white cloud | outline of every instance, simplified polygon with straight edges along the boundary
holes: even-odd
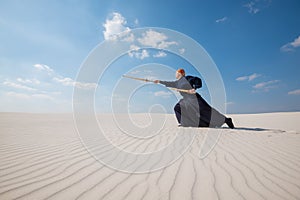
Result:
[[[23,93],[11,92],[7,92],[6,95],[7,96],[20,99],[31,99],[36,98],[34,99],[39,99],[54,100],[54,98],[48,95],[44,94],[27,94]]]
[[[28,84],[32,84],[39,85],[40,83],[40,81],[36,79],[29,79],[17,78],[17,81],[21,83]]]
[[[146,46],[154,47],[154,48],[158,47],[161,42],[166,40],[167,38],[167,36],[165,34],[161,33],[151,30],[147,31],[145,32],[147,33],[143,33],[143,37],[142,38],[138,38],[139,43]]]
[[[254,0],[247,3],[242,6],[248,8],[248,12],[251,14],[255,14],[268,7],[269,7],[272,1],[273,0]]]
[[[114,12],[111,17],[106,19],[106,21],[103,25],[105,30],[103,32],[105,40],[114,40],[119,39],[126,42],[133,42],[137,41],[137,44],[133,44],[129,47],[131,51],[127,54],[131,57],[134,57],[139,59],[143,59],[149,57],[150,57],[149,51],[145,49],[141,50],[142,48],[138,46],[141,45],[144,47],[148,47],[160,49],[165,49],[172,45],[178,45],[178,43],[174,41],[168,41],[168,37],[164,34],[150,29],[142,34],[142,37],[136,39],[134,34],[132,33],[130,28],[127,25],[127,21],[120,13]],[[152,56],[156,57],[163,57],[167,55],[161,52]],[[179,49],[179,51],[182,55],[185,51],[185,49]],[[36,68],[43,68],[43,65],[37,65]],[[134,23],[138,24],[137,18]],[[124,33],[121,36],[120,33]]]
[[[112,12],[112,17],[108,19],[106,19],[106,21],[103,25],[105,29],[103,32],[105,40],[110,40],[110,39],[114,40],[119,33],[126,31],[130,31],[130,28],[126,26],[127,23],[125,19],[120,13],[114,12],[113,14]]]
[[[135,53],[135,57],[142,60],[145,58],[149,57],[149,54],[147,50],[143,49],[141,52],[137,52]]]
[[[4,80],[3,85],[11,87],[16,89],[20,89],[30,91],[36,91],[37,89],[23,85],[9,81],[5,81]]]
[[[153,57],[158,57],[156,58],[162,57],[166,57],[167,55],[165,52],[161,51],[157,52],[159,53],[153,55]]]
[[[281,47],[280,49],[285,52],[292,51],[296,48],[300,47],[300,36],[299,36],[295,39],[293,40],[295,41],[286,44]]]
[[[138,19],[135,19],[134,24],[136,25],[140,24],[139,23]]]
[[[166,41],[162,41],[158,46],[159,49],[165,49],[172,45],[177,45],[178,43],[174,41],[168,41],[170,42]]]
[[[227,17],[223,17],[223,18],[218,19],[214,22],[219,23],[226,21],[228,18]]]
[[[45,94],[32,94],[31,96],[34,98],[43,99],[54,100],[53,97],[50,96]]]
[[[154,93],[154,96],[157,96],[165,98],[169,98],[172,94],[171,92],[167,91],[158,91]]]
[[[244,76],[236,78],[237,81],[243,81],[248,80],[248,76]]]
[[[300,45],[300,36],[297,37],[299,38],[297,38],[292,42],[291,43],[292,46],[295,47],[299,47]]]
[[[179,49],[179,53],[182,54],[186,53],[185,52],[185,50],[186,49],[183,48]]]
[[[131,70],[130,74],[137,74],[141,72],[142,71],[136,70],[132,71]]]
[[[82,89],[95,89],[93,88],[97,87],[97,84],[95,83],[89,83],[81,82],[77,82],[70,78],[66,77],[54,77],[53,80],[58,83],[60,83],[65,86],[71,86],[76,87]]]
[[[83,89],[93,89],[98,86],[97,85],[96,83],[91,83],[77,82],[73,80],[74,79],[68,77],[64,77],[56,73],[53,69],[46,65],[42,64],[35,64],[34,67],[39,70],[48,72],[48,73],[52,78],[52,80],[65,86],[71,86]],[[36,84],[40,84],[40,81],[39,81],[35,79],[25,79],[19,78],[17,79],[19,82],[23,82]],[[25,87],[27,87],[26,85]]]
[[[45,71],[49,73],[50,74],[54,72],[54,70],[48,66],[43,64],[34,64],[33,66],[37,69],[41,71]]]
[[[6,95],[7,96],[16,98],[21,99],[30,99],[30,95],[22,93],[11,92],[7,92]]]
[[[255,74],[250,75],[248,78],[249,81],[251,81],[258,77],[262,76],[259,74],[253,73]]]
[[[253,1],[251,2],[250,2],[244,5],[244,7],[248,8],[248,12],[252,14],[255,14],[259,12],[260,11],[259,8],[258,9],[255,5],[255,2]]]
[[[149,47],[161,49],[167,48],[172,45],[177,45],[177,42],[173,41],[167,41],[168,37],[165,34],[157,32],[152,30],[148,30],[145,34],[144,32],[142,37],[137,39],[139,43],[147,47]]]
[[[177,43],[173,41],[167,41],[168,37],[165,34],[157,32],[152,30],[149,30],[142,34],[142,37],[137,39],[137,40],[142,46],[155,48],[160,49],[168,48],[171,45],[177,45]],[[145,49],[141,50],[141,47],[140,47],[136,45],[131,45],[130,48],[131,51],[127,54],[131,57],[135,57],[135,58],[143,60],[145,58],[150,57],[149,51]],[[165,57],[167,54],[165,52],[159,51],[158,53],[153,55],[153,57]],[[132,36],[133,39],[131,40],[134,40],[134,36]]]
[[[150,56],[149,52],[145,49],[141,50],[141,48],[135,45],[131,45],[130,48],[131,51],[127,54],[131,57],[135,57],[135,58],[143,60],[145,58],[150,57]],[[165,52],[161,51],[160,51],[159,52],[153,55],[153,57],[164,57],[168,55]]]
[[[130,48],[131,51],[127,54],[131,57],[135,57],[135,58],[143,60],[143,59],[148,57],[150,56],[148,51],[145,49],[141,50],[140,47],[139,47],[135,45],[131,45]]]
[[[60,75],[55,70],[44,64],[36,64],[31,66],[33,70],[40,73],[25,73],[20,76],[13,79],[7,78],[0,82],[0,85],[4,91],[2,92],[1,103],[5,105],[1,110],[21,111],[32,112],[39,111],[53,112],[54,110],[59,112],[64,111],[71,112],[71,104],[72,100],[70,91],[75,87],[85,89],[93,89],[98,86],[96,83],[88,83],[80,82],[76,81],[71,78]],[[37,103],[44,106],[36,106]],[[71,86],[69,87],[63,87],[65,86]]]
[[[141,48],[135,45],[131,45],[130,48],[131,51],[137,51]]]
[[[145,76],[146,79],[151,80],[158,80],[158,77],[156,76],[150,75]],[[151,73],[151,72],[150,71],[150,73]]]
[[[129,42],[134,42],[135,38],[133,34],[132,33],[128,34],[130,33],[126,34],[122,40],[122,41]]]
[[[300,95],[300,89],[296,89],[298,90],[294,90],[287,93],[290,95]]]
[[[65,86],[74,86],[75,82],[74,80],[73,82],[73,79],[67,77],[65,78],[61,78],[55,77],[52,79],[56,82],[60,83]]]
[[[251,81],[261,76],[260,74],[254,73],[253,74],[248,76],[244,76],[236,78],[237,81],[247,81],[245,80]]]
[[[274,88],[278,87],[276,85],[277,82],[278,84],[279,80],[270,80],[272,81],[262,82],[257,84],[252,87],[255,89],[261,90],[268,91],[273,88]]]
[[[95,83],[78,82],[75,82],[75,87],[82,89],[93,89],[97,87],[99,85]]]

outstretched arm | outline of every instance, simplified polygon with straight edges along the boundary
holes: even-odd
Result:
[[[175,90],[179,92],[183,92],[191,94],[195,94],[196,93],[195,89],[181,89],[177,87],[177,83],[176,81],[172,82],[164,81],[156,80],[152,81],[157,84],[160,83],[171,89]]]
[[[177,81],[164,81],[156,80],[153,82],[157,84],[158,83],[165,85],[167,87],[177,88]]]
[[[160,83],[171,89],[175,90],[179,92],[183,92],[191,94],[195,94],[196,93],[195,89],[191,88],[193,89],[184,89],[178,88],[178,86],[177,81],[166,81],[154,80],[153,82],[157,84]]]

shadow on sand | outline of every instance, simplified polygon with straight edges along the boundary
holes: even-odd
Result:
[[[236,127],[233,129],[228,128],[230,127],[215,127],[212,129],[221,129],[232,130],[232,131],[236,130],[251,131],[271,131],[277,133],[283,133],[287,131],[277,129],[273,129],[259,128],[243,127]],[[213,128],[211,127],[196,127],[199,128]]]
[[[271,131],[280,132],[284,132],[286,131],[278,130],[271,129],[259,128],[243,127],[236,127],[233,129],[228,128],[230,127],[221,127],[221,129],[237,130],[253,131]]]
[[[236,127],[233,129],[231,130],[238,130],[253,131],[271,131],[275,133],[284,133],[287,131],[276,129],[272,129],[258,128],[242,127]]]
[[[239,130],[254,131],[271,131],[272,129],[257,128],[242,127],[236,127],[232,130]]]

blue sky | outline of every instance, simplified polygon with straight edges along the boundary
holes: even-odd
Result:
[[[122,1],[26,1],[0,0],[0,112],[72,112],[72,96],[73,88],[76,84],[76,76],[83,61],[97,45],[120,31],[146,27],[159,27],[171,29],[182,33],[192,38],[204,47],[216,64],[223,78],[227,97],[227,113],[251,113],[285,111],[300,111],[300,2],[296,0],[280,1],[270,0],[192,1],[167,0],[163,1],[142,1],[134,0],[126,2]],[[198,75],[188,64],[173,55],[159,51],[151,52],[141,52],[129,55],[112,64],[111,69],[99,83],[77,83],[77,86],[93,90],[96,86],[96,110],[105,112],[109,111],[111,97],[118,101],[124,100],[122,92],[112,95],[111,90],[124,71],[130,71],[137,76],[172,80],[174,75],[172,71],[179,67],[185,66],[187,73]],[[146,84],[131,98],[129,109],[138,112],[148,111],[154,105],[160,104],[165,106],[166,111],[170,113],[179,96],[163,87]],[[209,92],[205,86],[197,91],[209,101],[210,97]],[[152,68],[146,64],[155,62],[170,67],[170,70],[164,70],[158,65]],[[143,65],[142,70],[134,71],[136,65]],[[125,63],[127,68],[119,70]],[[130,81],[123,83],[131,85]]]

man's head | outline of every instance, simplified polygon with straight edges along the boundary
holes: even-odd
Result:
[[[176,71],[176,76],[175,74],[176,78],[176,79],[180,79],[181,77],[185,76],[185,70],[181,68]]]

